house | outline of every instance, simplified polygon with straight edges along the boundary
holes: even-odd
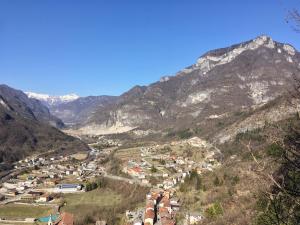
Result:
[[[166,218],[162,218],[161,221],[161,225],[176,225],[176,221],[173,219]]]
[[[138,221],[136,222],[134,222],[133,225],[142,225],[142,222]]]
[[[43,182],[45,186],[55,186],[58,182],[58,180],[56,179],[46,179],[48,180],[44,180],[44,182]]]
[[[169,212],[170,214],[171,212],[171,206],[170,201],[168,197],[164,196],[160,202],[159,205],[161,208],[166,208]]]
[[[145,212],[144,219],[144,224],[154,225],[152,224],[154,224],[154,220],[155,216],[154,210],[148,210]]]
[[[149,210],[153,210],[154,212],[154,205],[155,207],[154,202],[150,201],[149,200],[146,204],[146,212]]]
[[[28,194],[34,197],[39,197],[43,195],[45,193],[38,191],[32,191],[28,192]]]
[[[203,219],[202,215],[201,215],[198,213],[191,213],[186,215],[186,219],[187,223],[191,225],[196,224],[202,220]]]
[[[25,202],[30,201],[31,202],[35,200],[37,198],[35,196],[28,194],[24,194],[26,195],[21,196],[21,200],[23,201],[27,201]]]
[[[73,214],[68,213],[64,212],[61,216],[60,219],[55,225],[74,225],[74,218]]]
[[[133,176],[137,176],[137,177],[141,175],[143,171],[142,171],[141,167],[137,166],[135,166],[135,167],[127,169],[128,174],[132,175]]]
[[[6,194],[9,196],[14,196],[18,195],[18,191],[15,189],[10,189],[12,190],[8,190]]]
[[[49,202],[52,198],[53,197],[48,194],[45,194],[41,196],[40,197],[38,200],[38,202]]]
[[[172,218],[170,212],[169,214],[169,210],[168,209],[164,207],[160,207],[159,210],[159,215],[161,219],[164,218],[172,219],[170,218]]]
[[[141,181],[143,185],[144,183],[145,185],[149,184],[149,180],[145,179],[141,179],[143,180]]]

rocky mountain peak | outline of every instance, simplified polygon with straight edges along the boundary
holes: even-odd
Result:
[[[188,73],[196,69],[200,70],[202,73],[204,75],[211,70],[217,66],[228,63],[234,60],[238,56],[244,52],[248,50],[255,50],[261,47],[272,49],[276,49],[278,53],[286,53],[286,58],[288,62],[293,62],[292,58],[296,53],[296,49],[292,46],[288,44],[282,44],[278,42],[275,42],[272,38],[265,35],[261,35],[249,41],[234,45],[230,46],[230,47],[213,50],[206,53],[199,58],[194,65],[183,70],[184,73]]]

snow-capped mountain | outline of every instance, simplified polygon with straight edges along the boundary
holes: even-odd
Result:
[[[71,94],[60,96],[51,96],[47,94],[43,94],[31,92],[25,92],[29,98],[33,98],[39,100],[45,104],[45,105],[50,106],[54,106],[63,103],[71,102],[79,98],[79,96],[75,94]]]

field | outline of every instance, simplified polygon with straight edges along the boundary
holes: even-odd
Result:
[[[64,195],[66,204],[61,210],[74,213],[75,217],[75,221],[77,225],[86,225],[95,224],[95,221],[100,219],[105,220],[110,224],[119,225],[121,220],[124,216],[126,210],[131,210],[142,204],[143,206],[145,203],[145,197],[149,190],[150,189],[138,186],[129,184],[125,182],[113,180],[106,178],[100,180],[102,187],[93,191],[84,193],[76,194],[70,194]]]
[[[116,157],[120,159],[124,162],[126,162],[126,161],[134,159],[135,160],[139,160],[141,159],[140,152],[140,148],[138,147],[136,148],[130,148],[124,149],[120,149],[116,151],[115,156]]]
[[[18,218],[37,218],[49,215],[51,212],[52,214],[52,209],[51,207],[43,206],[20,205],[21,204],[10,204],[6,205],[1,205],[0,208],[0,217],[3,218],[11,219]]]
[[[81,153],[77,153],[70,156],[76,159],[82,161],[80,160],[85,160],[87,158],[88,154],[85,152],[79,152]]]
[[[76,215],[83,215],[96,208],[101,207],[114,206],[122,201],[122,196],[110,190],[102,189],[96,189],[96,190],[88,192],[77,194],[68,194],[64,195],[64,197],[66,204],[63,208],[63,211],[65,211],[73,213]]]

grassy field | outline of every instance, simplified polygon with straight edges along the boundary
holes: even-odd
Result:
[[[49,215],[51,212],[52,214],[52,208],[45,206],[35,206],[27,205],[13,204],[10,204],[6,205],[1,205],[0,208],[0,217],[3,218],[11,219],[18,218],[37,218]]]
[[[70,156],[76,159],[82,161],[80,160],[85,160],[87,158],[88,154],[85,152],[79,152],[81,153],[77,153]]]
[[[122,160],[122,161],[126,161],[134,159],[135,160],[139,160],[141,159],[140,152],[140,148],[138,147],[136,148],[120,149],[116,151],[115,156],[116,157]]]
[[[76,217],[76,215],[84,215],[91,211],[91,210],[96,208],[99,207],[113,206],[117,204],[122,201],[122,196],[110,190],[100,189],[96,189],[96,190],[88,192],[77,194],[68,194],[64,195],[64,197],[66,204],[63,208],[63,211],[74,213]]]

